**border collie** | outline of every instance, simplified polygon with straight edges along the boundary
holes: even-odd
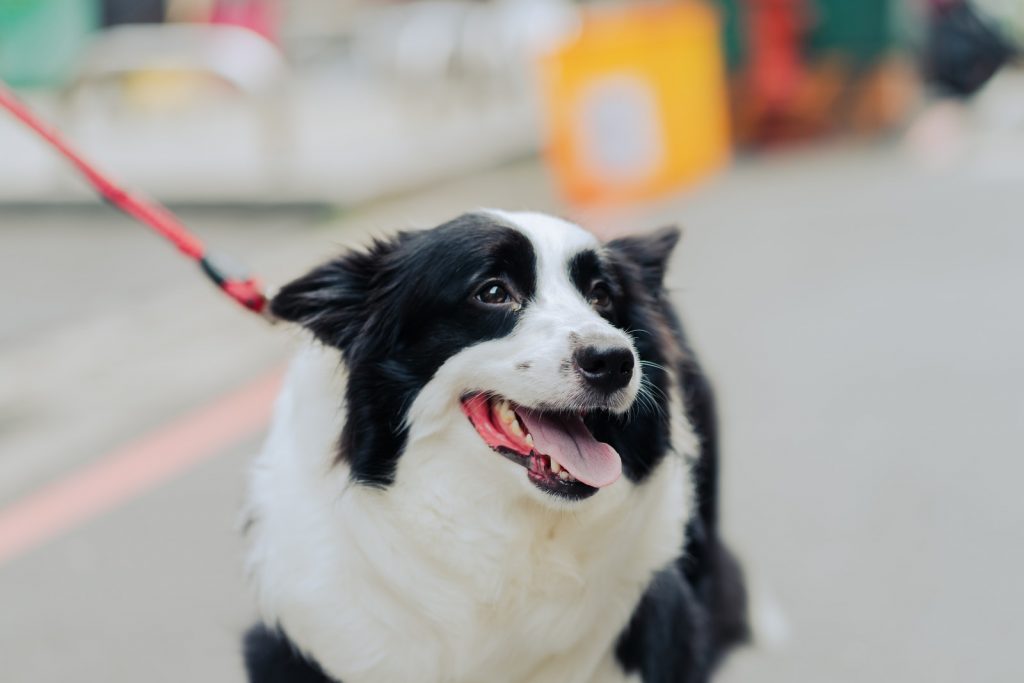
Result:
[[[333,260],[282,288],[271,303],[274,315],[305,327],[313,336],[290,368],[264,450],[252,473],[248,512],[249,569],[263,620],[245,639],[246,668],[253,683],[483,683],[706,682],[726,649],[746,638],[746,599],[739,568],[720,540],[716,518],[716,435],[711,393],[670,307],[662,282],[667,261],[680,233],[674,229],[602,243],[576,225],[542,214],[480,211],[422,232],[406,232]]]

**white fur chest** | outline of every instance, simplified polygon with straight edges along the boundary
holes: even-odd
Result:
[[[612,658],[614,643],[653,573],[678,555],[690,504],[690,489],[682,457],[669,456],[645,485],[636,488],[624,478],[591,499],[562,510],[549,509],[509,489],[509,476],[499,468],[517,467],[492,454],[458,413],[436,418],[427,429],[413,429],[394,484],[385,491],[349,484],[345,465],[332,463],[342,418],[337,409],[343,381],[332,354],[311,348],[296,360],[279,403],[270,439],[254,470],[251,489],[250,569],[266,623],[283,625],[288,637],[342,683],[480,683],[583,683],[626,680]]]

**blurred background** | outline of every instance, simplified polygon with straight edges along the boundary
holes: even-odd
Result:
[[[725,533],[748,569],[759,640],[730,659],[719,679],[729,682],[1014,681],[1024,672],[1013,646],[1023,638],[1024,503],[1019,494],[1024,436],[1024,70],[1024,0],[682,0],[674,2],[255,0],[0,0],[0,78],[112,176],[170,205],[211,245],[241,258],[273,287],[341,249],[398,229],[430,226],[476,206],[545,210],[577,219],[605,238],[677,222],[686,228],[668,283],[719,391],[723,437]],[[242,681],[238,637],[255,616],[244,583],[237,521],[247,462],[258,446],[277,382],[296,336],[234,306],[148,231],[100,203],[63,160],[0,108],[0,606],[0,681]]]

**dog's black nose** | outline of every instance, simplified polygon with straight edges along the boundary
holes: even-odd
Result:
[[[577,350],[574,355],[575,364],[581,376],[592,386],[606,392],[611,392],[627,386],[631,379],[634,367],[634,355],[628,347],[620,347],[600,348],[592,346],[587,346]]]

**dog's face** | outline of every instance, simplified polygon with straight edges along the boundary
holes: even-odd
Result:
[[[484,212],[463,216],[430,231],[407,233],[328,263],[280,290],[271,307],[278,317],[304,324],[323,342],[341,349],[348,369],[347,416],[339,450],[358,482],[385,487],[392,482],[410,433],[431,434],[441,430],[449,445],[464,444],[471,425],[474,445],[503,456],[502,475],[516,478],[535,495],[564,502],[586,498],[615,483],[624,469],[632,479],[643,478],[667,447],[666,365],[675,359],[669,351],[671,316],[661,298],[664,264],[679,235],[675,230],[600,245],[592,235],[569,223],[543,215]]]

